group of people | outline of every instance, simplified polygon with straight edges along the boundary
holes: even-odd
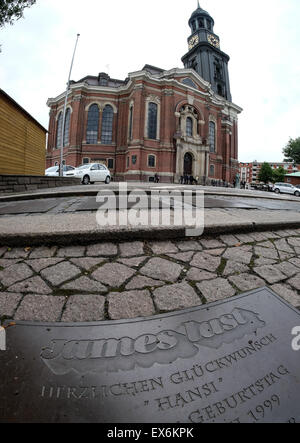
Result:
[[[195,179],[192,175],[184,174],[180,179],[180,184],[189,185],[187,184],[193,185],[193,184],[197,185],[199,180],[199,177],[195,177]]]

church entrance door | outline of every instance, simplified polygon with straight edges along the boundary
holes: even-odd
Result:
[[[193,171],[193,157],[190,153],[186,153],[184,157],[184,175],[192,175]]]

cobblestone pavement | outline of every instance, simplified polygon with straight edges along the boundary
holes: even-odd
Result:
[[[264,286],[268,286],[276,293],[294,306],[300,308],[300,229],[269,232],[255,232],[248,234],[224,235],[214,238],[202,238],[182,241],[114,243],[104,243],[85,246],[59,247],[11,248],[0,246],[0,318],[31,321],[68,322],[77,322],[124,319],[149,316],[196,306],[236,296],[238,294]]]

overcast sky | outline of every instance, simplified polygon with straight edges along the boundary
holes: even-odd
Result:
[[[0,86],[43,125],[48,128],[48,110],[46,103],[48,97],[55,97],[65,89],[69,68],[77,33],[81,34],[73,71],[72,79],[77,80],[89,74],[96,75],[100,72],[108,72],[112,78],[125,79],[129,72],[140,70],[146,63],[166,69],[182,66],[181,58],[188,50],[187,39],[190,34],[188,20],[197,6],[197,0],[84,0],[37,0],[37,5],[25,10],[25,18],[1,30],[0,35],[2,50],[0,57]],[[244,109],[239,121],[239,161],[283,161],[282,149],[290,138],[300,137],[300,30],[300,0],[200,0],[201,7],[209,12],[215,21],[215,32],[221,38],[221,49],[231,57],[229,68],[233,101]]]

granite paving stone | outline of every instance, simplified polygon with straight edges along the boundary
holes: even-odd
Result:
[[[228,298],[234,296],[236,293],[235,289],[230,285],[226,279],[220,278],[215,279],[207,281],[200,282],[202,283],[197,283],[197,287],[206,299],[208,302],[212,302]]]
[[[274,284],[276,285],[271,286],[271,288],[274,292],[285,300],[293,306],[299,309],[300,305],[300,295],[294,290],[289,286],[285,284]]]
[[[278,252],[277,252],[275,248],[256,247],[254,249],[255,255],[259,257],[263,257],[269,259],[278,260],[279,258]]]
[[[110,293],[108,296],[108,312],[110,319],[115,320],[136,318],[139,317],[148,317],[154,315],[155,309],[149,290],[140,291],[136,290],[137,291],[130,291],[119,293]]]
[[[259,245],[259,247],[262,247],[271,249],[275,249],[274,243],[273,243],[270,241],[263,241],[265,242],[260,242]]]
[[[300,238],[297,238],[294,237],[290,238],[287,240],[289,245],[291,246],[300,248]]]
[[[107,288],[98,281],[93,280],[87,276],[83,276],[66,284],[62,286],[62,289],[68,290],[72,290],[80,292],[99,292],[103,293],[107,292]]]
[[[0,257],[2,257],[7,250],[7,247],[0,247]]]
[[[55,246],[51,247],[41,246],[43,247],[38,247],[34,248],[30,254],[29,258],[32,259],[46,258],[50,258],[54,256],[56,253],[58,248]]]
[[[236,246],[239,242],[239,240],[233,235],[221,235],[220,237],[221,241],[227,245],[228,246]]]
[[[127,290],[138,289],[149,288],[153,288],[157,287],[162,286],[166,283],[163,282],[158,280],[154,280],[148,277],[142,276],[136,276],[127,284],[126,289]]]
[[[102,258],[100,257],[96,258],[88,257],[83,257],[81,258],[71,258],[70,261],[72,263],[80,268],[85,269],[83,270],[88,271],[94,267],[99,265],[105,262],[106,260],[106,258]]]
[[[112,257],[117,255],[118,253],[118,249],[116,244],[112,243],[99,243],[97,244],[88,246],[86,254],[87,256],[96,257],[103,257],[101,256],[108,257]]]
[[[118,259],[118,262],[123,264],[129,267],[136,267],[136,268],[140,266],[144,261],[150,257],[144,256],[140,257],[136,257],[127,259]]]
[[[23,258],[27,258],[31,250],[32,249],[26,250],[26,248],[11,248],[13,249],[8,248],[6,253],[5,253],[3,257],[6,259],[14,259]]]
[[[299,269],[291,263],[287,262],[282,262],[274,266],[274,268],[278,269],[288,277],[292,277],[299,273]]]
[[[182,262],[188,263],[190,262],[192,258],[195,253],[195,251],[191,251],[189,252],[183,252],[175,254],[167,254],[169,257]]]
[[[42,258],[38,259],[26,260],[25,263],[29,265],[35,271],[39,273],[42,270],[46,268],[57,264],[62,262],[65,259],[61,258]]]
[[[265,233],[261,232],[251,232],[251,236],[254,240],[256,242],[260,242],[265,240],[269,238]]]
[[[200,298],[197,294],[195,290],[186,282],[182,282],[182,283],[165,286],[161,288],[155,290],[153,294],[156,307],[161,312],[168,312],[181,309],[184,309],[196,306],[200,306],[202,303]]]
[[[256,240],[250,235],[252,234],[236,234],[237,239],[238,237],[239,242],[244,243],[252,243]]]
[[[33,271],[29,268],[29,266],[24,263],[18,263],[6,268],[2,271],[0,271],[0,281],[4,287],[10,286],[19,281],[24,280],[32,276],[33,275]]]
[[[297,267],[300,268],[300,258],[292,258],[288,261]]]
[[[175,282],[181,274],[183,267],[178,264],[164,259],[158,258],[153,258],[148,261],[148,263],[140,269],[140,273],[154,279],[167,281],[170,282]]]
[[[288,281],[288,282],[291,286],[299,291],[300,291],[300,276],[296,276],[298,277],[294,277],[289,280]]]
[[[22,294],[4,292],[0,292],[0,318],[5,316],[8,317],[13,317],[14,313],[18,306],[23,296]]]
[[[280,271],[281,270],[274,268],[276,267],[272,265],[270,266],[266,266],[258,267],[254,268],[255,273],[256,273],[270,284],[272,284],[277,283],[281,281],[286,280],[287,276]]]
[[[242,273],[247,272],[249,268],[245,264],[236,262],[232,260],[227,260],[227,262],[224,270],[223,273],[224,276],[228,276],[234,274]]]
[[[202,246],[206,249],[216,249],[224,247],[224,245],[221,241],[214,239],[200,239],[200,242]]]
[[[30,293],[43,295],[47,295],[52,293],[52,289],[38,276],[34,276],[34,277],[28,279],[10,286],[7,290],[7,291],[17,293]]]
[[[41,276],[50,282],[54,286],[58,286],[67,281],[75,277],[81,273],[80,269],[72,264],[66,261],[65,261],[53,266],[45,269],[41,271]]]
[[[117,288],[121,286],[130,278],[136,273],[136,271],[124,265],[117,263],[107,263],[96,270],[92,273],[92,277],[98,281],[107,285],[113,288]]]
[[[69,297],[64,310],[61,321],[64,322],[92,322],[101,321],[105,319],[105,297],[98,295],[86,295],[78,294]]]
[[[5,268],[13,265],[19,262],[20,262],[21,259],[0,259],[0,268]]]
[[[179,252],[177,246],[176,248],[175,244],[169,241],[164,241],[166,242],[151,242],[149,245],[152,250],[154,254],[160,255],[164,255],[170,253],[175,253]]]
[[[55,322],[60,321],[61,316],[64,305],[66,301],[66,298],[61,296],[37,295],[30,294],[25,296],[18,308],[14,317],[14,320],[24,321]]]
[[[202,251],[203,249],[201,245],[196,241],[190,240],[186,240],[188,241],[178,241],[177,240],[176,245],[180,251],[184,252],[191,251]]]
[[[216,256],[220,256],[224,253],[225,249],[226,248],[223,248],[219,249],[214,249],[206,250],[205,252],[211,255]]]
[[[198,281],[209,280],[217,278],[217,274],[212,273],[207,271],[204,271],[200,269],[193,267],[195,268],[190,268],[186,276],[187,280],[194,281]]]
[[[291,254],[286,252],[280,251],[279,252],[279,256],[280,260],[285,261],[283,260],[287,260],[295,256],[295,253]]]
[[[136,241],[138,242],[133,242],[123,243],[119,244],[120,254],[120,256],[125,258],[139,256],[144,255],[144,243],[142,242]]]
[[[261,257],[257,259],[255,259],[254,264],[255,268],[256,267],[268,265],[272,265],[277,263],[278,261],[279,260],[275,260],[264,258],[265,257]]]
[[[248,252],[244,249],[241,247],[235,247],[233,248],[228,248],[223,255],[223,258],[234,261],[240,263],[246,264],[250,264],[252,257],[252,252]]]
[[[60,248],[57,254],[58,257],[80,257],[84,255],[85,251],[85,247],[83,246],[72,246],[68,247]]]
[[[219,267],[221,263],[221,258],[212,256],[209,254],[200,252],[195,255],[191,263],[190,262],[191,266],[200,268],[201,269],[206,270],[210,272],[215,272]]]
[[[229,281],[235,285],[239,290],[244,291],[248,291],[262,287],[266,286],[266,285],[265,281],[258,277],[254,275],[246,273],[243,274],[231,276],[229,277]]]
[[[293,254],[294,252],[290,245],[288,244],[286,239],[282,239],[280,240],[276,240],[274,243],[277,249],[281,251]]]

